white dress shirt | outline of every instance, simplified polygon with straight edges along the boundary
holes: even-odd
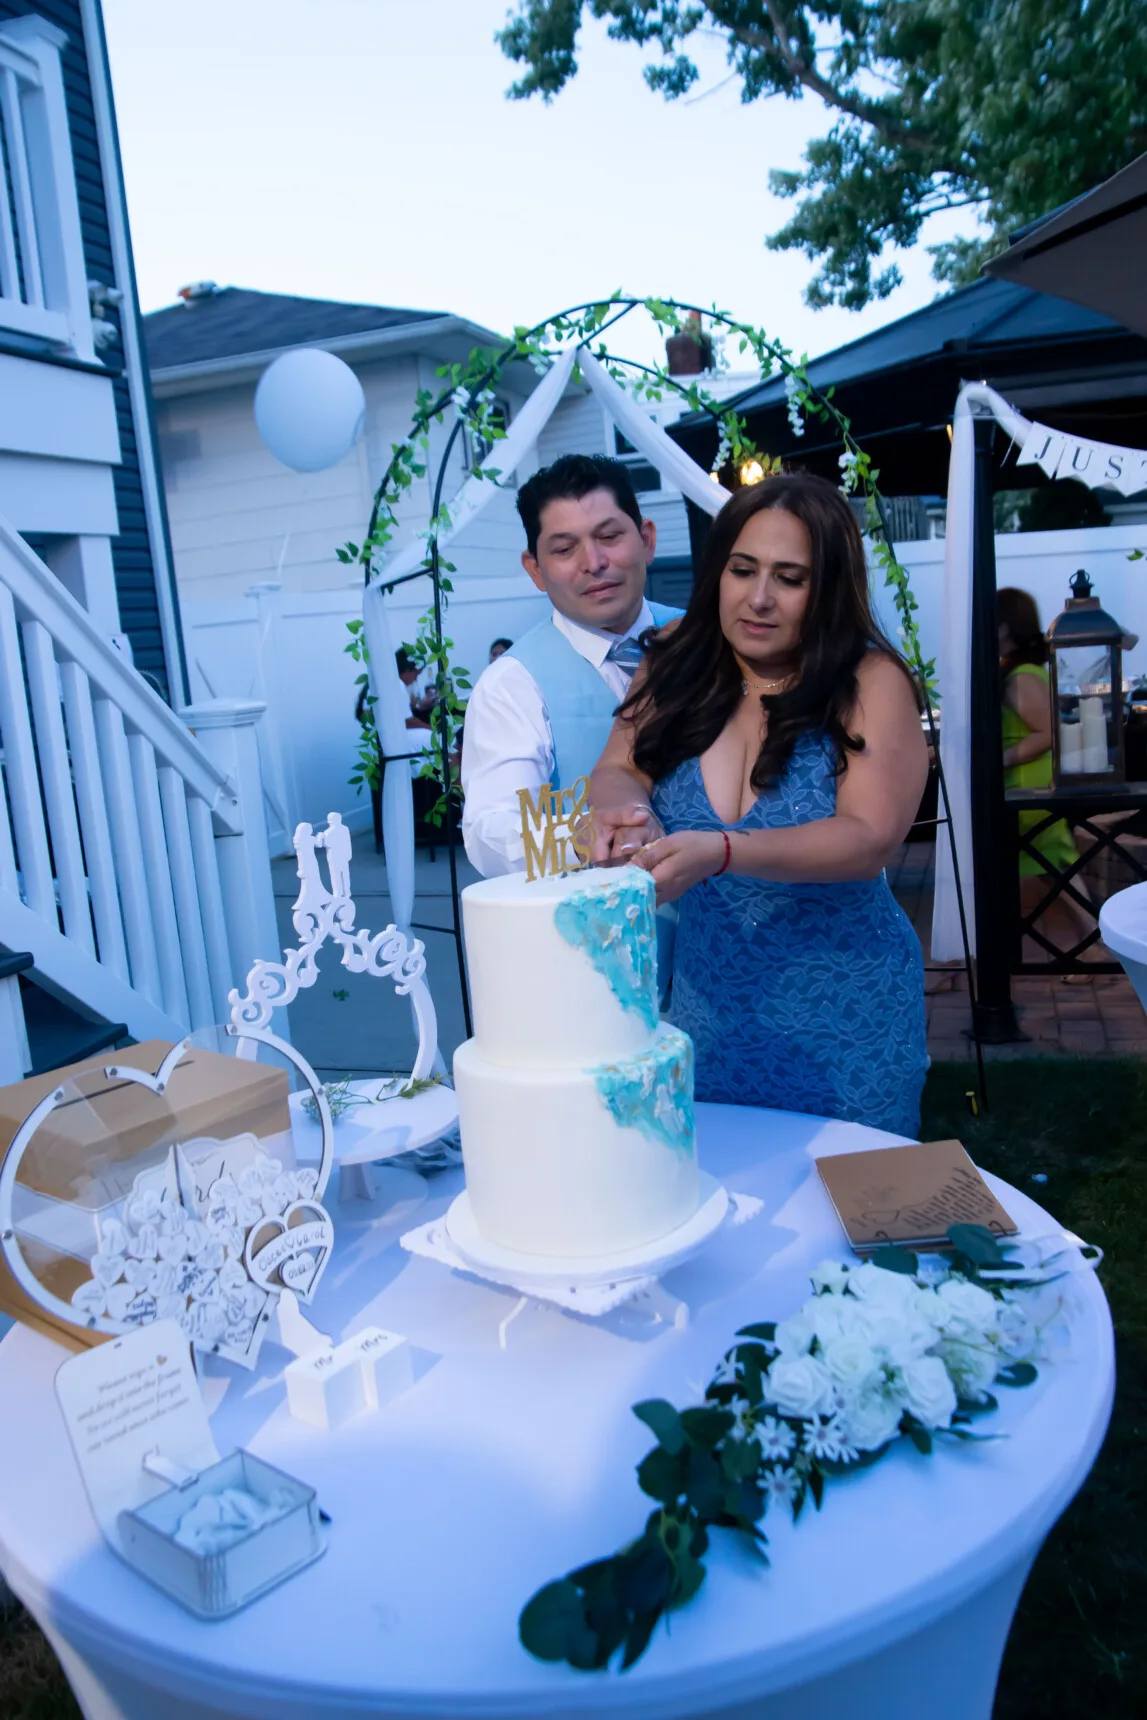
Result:
[[[551,721],[539,686],[523,663],[506,653],[482,671],[466,709],[461,775],[464,798],[462,829],[467,856],[482,876],[491,877],[525,869],[519,791],[525,787],[532,793],[552,778],[555,760]],[[631,676],[608,658],[608,652],[620,639],[638,635],[655,625],[648,603],[643,601],[640,613],[623,635],[582,626],[554,610],[550,618],[578,653],[595,668],[620,704],[628,691]]]

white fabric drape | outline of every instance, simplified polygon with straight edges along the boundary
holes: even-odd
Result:
[[[391,556],[373,578],[364,595],[364,625],[370,656],[371,687],[376,699],[375,714],[383,753],[396,762],[386,765],[382,799],[382,820],[388,884],[394,921],[404,931],[409,932],[415,896],[414,827],[411,762],[399,756],[419,749],[419,732],[405,728],[410,711],[408,694],[398,675],[383,586],[389,581],[417,571],[426,557],[426,543],[420,535]],[[517,415],[497,449],[500,469],[506,481],[526,458],[563,393],[577,354],[572,348],[556,361]],[[450,503],[451,526],[438,537],[442,550],[487,507],[503,487],[489,479],[469,477]]]
[[[1127,485],[1147,483],[1147,456],[1144,451],[1091,442],[1029,421],[986,384],[964,384],[954,414],[948,493],[939,682],[941,698],[941,745],[971,948],[975,954],[975,906],[971,838],[970,746],[972,573],[974,494],[974,418],[991,415],[1021,451],[1016,464],[1039,464],[1049,477],[1077,479],[1091,488],[1111,488],[1127,494]],[[931,956],[939,962],[960,959],[963,948],[949,842],[940,839],[937,844]]]
[[[730,498],[730,493],[706,472],[650,418],[646,410],[621,387],[589,350],[583,348],[578,355],[581,372],[590,387],[606,408],[614,422],[630,443],[656,467],[669,487],[676,488],[711,516],[715,516]]]
[[[495,451],[503,483],[469,477],[449,504],[451,525],[438,536],[441,551],[480,515],[527,457],[563,395],[576,361],[587,381],[629,441],[658,468],[664,478],[712,516],[718,512],[730,495],[664,433],[584,348],[570,347],[559,356],[516,416]],[[364,595],[364,621],[379,737],[383,753],[394,762],[386,766],[382,799],[382,818],[388,885],[394,922],[408,933],[415,900],[414,827],[411,762],[399,756],[418,750],[418,732],[406,729],[409,698],[398,676],[383,586],[420,568],[427,552],[421,535],[396,552],[374,576]]]

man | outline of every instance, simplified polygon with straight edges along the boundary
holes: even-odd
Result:
[[[524,869],[519,790],[535,792],[545,782],[566,788],[593,768],[608,738],[615,710],[625,696],[641,655],[640,636],[681,612],[645,601],[646,570],[655,553],[656,526],[643,518],[625,466],[602,456],[566,455],[536,473],[519,491],[517,504],[528,542],[521,563],[534,584],[550,599],[553,611],[483,672],[468,703],[462,765],[464,843],[471,862],[486,877]]]

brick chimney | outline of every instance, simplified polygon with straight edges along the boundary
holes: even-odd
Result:
[[[669,374],[674,377],[698,375],[712,367],[712,338],[704,332],[700,313],[692,310],[680,331],[666,339],[666,353]]]

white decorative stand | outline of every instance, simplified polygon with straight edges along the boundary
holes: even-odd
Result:
[[[418,1030],[418,1048],[409,1079],[412,1083],[429,1080],[438,1060],[436,1011],[425,978],[425,949],[421,940],[408,938],[392,923],[377,934],[355,927],[356,911],[350,888],[351,834],[338,812],[331,812],[325,830],[316,834],[309,823],[298,824],[294,838],[300,889],[291,916],[300,945],[284,952],[283,962],[256,961],[248,977],[246,993],[230,992],[231,1020],[238,1034],[265,1029],[274,1009],[285,1006],[318,979],[318,953],[328,939],[340,947],[342,966],[349,972],[393,981],[397,995],[410,997]],[[341,1200],[373,1200],[377,1191],[371,1165],[384,1158],[425,1146],[447,1134],[457,1120],[457,1102],[451,1089],[437,1085],[406,1100],[395,1092],[358,1107],[342,1128],[336,1129],[334,1155],[339,1168]],[[352,1084],[352,1091],[362,1098],[386,1085],[370,1079]],[[295,1118],[296,1137],[304,1140],[307,1131],[304,1117]],[[324,883],[319,867],[319,850],[326,858],[328,883]]]
[[[689,1323],[689,1306],[662,1286],[660,1276],[691,1258],[727,1226],[736,1228],[758,1215],[764,1205],[757,1197],[727,1191],[712,1178],[705,1178],[702,1202],[692,1220],[657,1243],[651,1243],[624,1258],[592,1261],[554,1261],[517,1254],[484,1242],[474,1227],[462,1195],[445,1215],[404,1234],[399,1241],[404,1250],[480,1279],[500,1289],[518,1292],[519,1301],[498,1326],[499,1344],[506,1348],[506,1330],[530,1303],[553,1306],[584,1317],[601,1318],[633,1302],[653,1321],[681,1328]]]

